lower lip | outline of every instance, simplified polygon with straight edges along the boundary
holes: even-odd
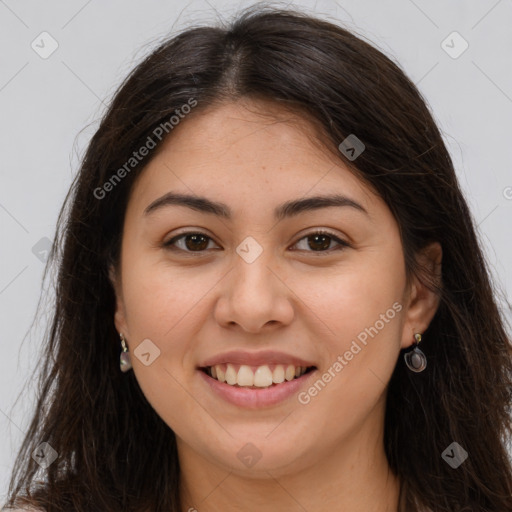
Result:
[[[305,386],[311,377],[318,370],[316,369],[290,381],[285,381],[280,384],[266,388],[257,389],[251,388],[236,387],[219,381],[207,375],[204,371],[198,370],[204,380],[210,387],[213,391],[226,401],[238,406],[250,409],[256,409],[275,405],[282,402],[298,392],[301,388]]]

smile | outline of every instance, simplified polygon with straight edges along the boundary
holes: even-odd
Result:
[[[315,367],[296,366],[291,364],[287,365],[275,364],[274,365],[268,364],[258,366],[242,365],[228,363],[207,367],[203,369],[209,376],[220,382],[233,386],[253,388],[266,388],[271,386],[280,384],[286,381],[291,381],[314,369]]]
[[[202,380],[208,387],[209,391],[226,402],[247,409],[258,409],[271,407],[281,403],[295,395],[305,388],[317,372],[317,367],[298,367],[291,365],[277,365],[273,368],[269,365],[264,365],[253,368],[247,365],[242,365],[238,368],[228,363],[209,367],[198,368],[198,373]],[[221,381],[220,378],[225,379],[229,377],[229,383],[225,380]],[[242,385],[237,383],[240,377]],[[276,375],[276,380],[281,382],[273,382]],[[254,384],[259,382],[260,386]]]

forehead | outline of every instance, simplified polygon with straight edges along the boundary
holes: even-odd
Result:
[[[185,152],[196,151],[202,154],[208,153],[215,158],[239,158],[245,161],[250,159],[251,164],[289,160],[306,155],[311,159],[315,156],[327,162],[332,155],[321,141],[326,139],[319,122],[298,112],[283,107],[276,103],[265,100],[240,100],[235,102],[212,105],[201,111],[195,110],[176,127],[161,147],[161,151]]]
[[[137,189],[136,197],[141,201],[139,207],[171,189],[194,194],[243,202],[257,201],[261,204],[282,200],[315,194],[339,192],[348,195],[357,195],[360,202],[370,201],[375,198],[367,186],[346,167],[343,162],[318,140],[321,129],[306,118],[288,110],[281,109],[274,103],[257,101],[223,104],[194,113],[185,118],[176,126],[134,184]]]

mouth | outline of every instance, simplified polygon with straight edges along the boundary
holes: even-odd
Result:
[[[226,384],[235,388],[261,389],[278,387],[291,381],[299,379],[305,375],[311,373],[317,369],[316,366],[298,366],[291,364],[268,364],[256,366],[230,363],[225,363],[212,366],[200,367],[199,370],[215,381]]]

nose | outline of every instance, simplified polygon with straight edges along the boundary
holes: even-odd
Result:
[[[237,325],[247,333],[257,333],[264,329],[277,329],[290,324],[294,317],[293,293],[285,283],[286,277],[283,270],[278,267],[270,256],[271,250],[262,252],[256,260],[249,263],[241,257],[236,256],[233,268],[223,279],[220,294],[215,309],[215,317],[220,326],[231,328]]]

